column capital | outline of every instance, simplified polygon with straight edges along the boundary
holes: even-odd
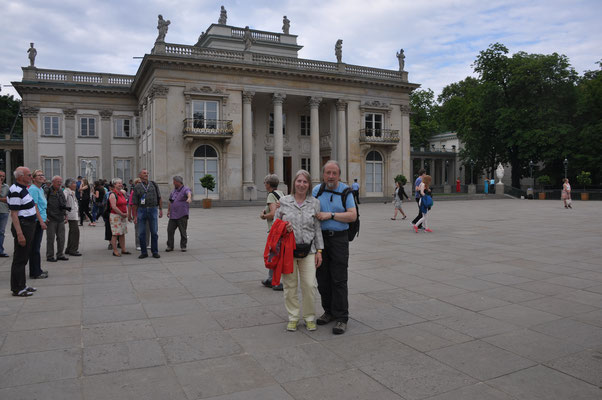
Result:
[[[65,108],[67,109],[63,109],[63,113],[66,120],[74,120],[77,112],[77,109],[71,108]]]
[[[402,114],[405,115],[409,115],[411,111],[411,107],[408,105],[400,105],[400,109]]]
[[[37,116],[40,110],[40,108],[36,107],[22,107],[21,109],[21,113],[24,118],[38,117]]]
[[[272,102],[274,105],[278,104],[282,105],[286,97],[286,94],[280,93],[274,93],[272,96]]]
[[[150,88],[149,92],[149,96],[151,99],[156,98],[166,98],[169,90],[169,87],[162,85],[154,85]]]
[[[255,92],[251,91],[243,91],[242,94],[243,104],[250,104],[255,94]]]
[[[5,149],[4,150],[5,153],[9,153],[13,150],[11,149],[7,149],[9,148]]]
[[[101,110],[99,113],[101,117],[102,120],[109,120],[111,117],[114,111],[106,109],[105,110]]]
[[[347,106],[347,102],[343,100],[339,99],[335,103],[337,111],[345,111],[345,110]]]
[[[322,102],[322,98],[320,97],[308,97],[308,103],[311,108],[318,108],[321,102]]]

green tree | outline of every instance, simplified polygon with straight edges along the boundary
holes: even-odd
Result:
[[[22,118],[17,118],[22,101],[14,99],[12,95],[2,95],[0,98],[0,135],[9,134],[13,129],[13,135],[18,136],[22,136]]]
[[[438,117],[438,105],[435,99],[434,93],[431,89],[423,90],[419,90],[413,91],[410,97],[411,114],[410,116],[411,146],[416,147],[426,146],[429,140],[432,135],[440,132]]]

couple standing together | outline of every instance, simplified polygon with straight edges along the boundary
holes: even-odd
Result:
[[[286,231],[294,233],[297,248],[310,247],[306,257],[294,257],[292,273],[282,275],[285,301],[289,321],[287,325],[287,331],[296,331],[300,317],[298,287],[300,282],[303,306],[303,318],[307,329],[311,331],[316,330],[316,324],[325,325],[334,321],[333,334],[342,334],[346,331],[348,319],[348,269],[349,247],[348,231],[349,223],[356,220],[357,212],[353,196],[342,197],[343,191],[349,187],[340,181],[340,168],[337,162],[330,160],[323,166],[323,180],[324,190],[320,190],[321,185],[317,185],[310,192],[311,178],[307,171],[301,170],[295,175],[291,195],[282,196],[282,192],[276,192],[279,199],[279,206],[271,202],[260,218],[268,220],[269,227],[271,217],[282,220],[286,225]],[[269,199],[278,186],[278,177],[269,174],[264,181]],[[316,281],[324,313],[316,319],[314,304]],[[267,282],[271,283],[271,274]]]

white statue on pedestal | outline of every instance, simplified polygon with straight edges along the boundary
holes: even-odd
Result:
[[[499,163],[497,168],[496,171],[496,175],[499,180],[498,184],[499,183],[500,184],[503,182],[501,181],[504,175],[504,169],[501,163]]]

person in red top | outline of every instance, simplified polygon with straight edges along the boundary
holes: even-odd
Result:
[[[112,236],[111,241],[114,256],[120,257],[124,254],[132,254],[126,250],[125,243],[125,235],[127,232],[127,201],[125,195],[126,193],[123,189],[122,179],[116,178],[112,181],[113,185],[113,189],[108,198],[109,202],[110,212],[109,222],[110,222]],[[119,247],[122,249],[121,254],[118,253],[117,248],[117,240],[119,240]]]

